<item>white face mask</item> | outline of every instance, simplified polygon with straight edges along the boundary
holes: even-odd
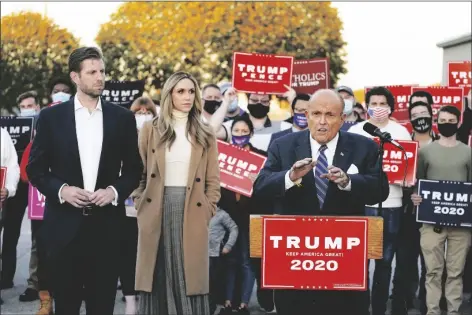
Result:
[[[135,115],[137,127],[139,131],[140,130],[145,122],[153,119],[153,115],[151,114],[143,114],[145,115],[140,114],[139,115]]]
[[[344,99],[344,114],[349,115],[352,113],[353,109],[353,107],[354,103],[352,99]]]
[[[63,92],[59,92],[52,95],[52,99],[54,103],[57,102],[64,102],[69,101],[69,100],[71,96],[70,94]]]
[[[35,116],[36,114],[36,110],[34,109],[20,109],[20,116],[22,117],[26,117]]]

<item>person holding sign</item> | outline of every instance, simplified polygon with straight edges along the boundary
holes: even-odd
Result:
[[[402,215],[403,197],[402,186],[391,184],[389,197],[382,204],[383,209],[381,214],[378,213],[378,203],[368,205],[365,210],[366,215],[371,216],[382,216],[384,220],[384,229],[383,258],[375,261],[375,268],[372,292],[372,315],[383,315],[385,314],[389,297],[389,290],[392,267],[392,262],[398,245],[400,222]],[[395,101],[391,92],[386,87],[374,87],[367,92],[366,97],[366,101],[369,117],[368,121],[359,123],[350,128],[349,132],[372,138],[362,127],[368,122],[378,127],[381,132],[388,132],[394,140],[411,140],[411,137],[405,127],[390,119],[395,107]]]
[[[463,273],[467,254],[471,244],[471,230],[467,228],[453,227],[443,227],[436,225],[424,223],[420,229],[421,237],[421,246],[426,266],[426,299],[428,315],[441,314],[439,303],[442,293],[442,277],[444,266],[446,264],[447,276],[445,294],[447,302],[448,314],[458,314],[462,303]],[[458,141],[456,136],[461,113],[455,106],[444,106],[438,112],[438,129],[440,133],[440,139],[419,150],[417,174],[417,179],[444,180],[466,182],[472,182],[472,152],[470,147]],[[411,197],[414,206],[420,206],[423,197],[414,192]],[[448,250],[445,252],[446,241]]]
[[[136,206],[139,231],[135,290],[142,291],[137,313],[141,315],[209,314],[209,238],[208,227],[211,217],[216,213],[216,205],[220,197],[220,180],[218,162],[217,142],[211,128],[201,120],[202,104],[200,90],[194,77],[184,72],[176,72],[167,79],[162,90],[161,103],[161,110],[158,118],[144,124],[140,132],[139,149],[145,167],[139,186],[132,194]]]
[[[100,100],[105,82],[105,67],[100,50],[94,47],[82,47],[73,51],[69,57],[69,74],[78,91],[71,100],[42,110],[38,118],[36,133],[31,149],[27,171],[28,179],[46,198],[43,226],[36,237],[46,252],[56,315],[78,315],[84,297],[87,305],[87,313],[109,315],[113,314],[118,278],[118,264],[122,219],[125,215],[124,201],[138,185],[143,168],[139,154],[135,117],[129,110]]]
[[[274,214],[297,215],[365,215],[365,204],[375,204],[380,198],[380,182],[383,189],[382,200],[386,200],[389,193],[388,180],[384,173],[379,179],[380,168],[377,157],[378,145],[372,140],[362,136],[340,131],[345,117],[343,113],[344,101],[336,91],[322,89],[317,91],[311,98],[306,113],[309,129],[276,139],[269,149],[266,163],[256,180],[254,186],[255,197],[275,199]],[[369,315],[368,292],[358,291],[304,291],[276,290],[275,295],[278,315],[306,314],[355,315]]]

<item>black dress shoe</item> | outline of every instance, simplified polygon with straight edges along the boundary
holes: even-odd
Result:
[[[38,291],[35,290],[31,288],[27,288],[23,294],[21,296],[20,294],[19,301],[22,302],[29,302],[34,301],[39,299]]]

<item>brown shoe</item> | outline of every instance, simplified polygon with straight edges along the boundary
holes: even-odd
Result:
[[[36,314],[37,315],[52,315],[53,313],[52,299],[48,291],[41,291],[39,292],[40,304],[40,308]]]

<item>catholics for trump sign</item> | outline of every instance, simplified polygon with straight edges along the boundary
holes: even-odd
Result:
[[[292,88],[298,93],[312,94],[321,89],[325,89],[329,88],[329,80],[330,76],[329,63],[329,58],[314,58],[316,59],[304,60],[295,60],[293,64],[292,84]]]
[[[34,118],[32,117],[0,116],[0,127],[5,129],[9,133],[13,143],[17,152],[23,152],[27,146],[32,139],[33,135],[34,123]]]
[[[417,208],[417,221],[425,223],[438,224],[445,226],[460,227],[472,227],[472,209],[471,205],[472,197],[472,183],[466,182],[443,181],[433,180],[419,180],[418,187],[418,193],[422,198],[422,202]]]
[[[273,289],[316,290],[367,290],[367,254],[368,218],[336,217],[285,216],[278,218],[273,216],[269,217],[263,216],[262,288]]]
[[[116,105],[122,106],[129,109],[133,102],[135,100],[143,95],[145,84],[144,80],[140,80],[138,81],[106,81],[104,89],[102,93],[102,99],[106,101],[110,102]]]

